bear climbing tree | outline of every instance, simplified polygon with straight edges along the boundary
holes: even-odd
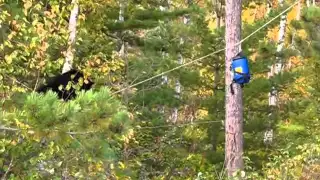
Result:
[[[76,97],[76,86],[79,85],[79,90],[87,90],[91,89],[91,88],[94,83],[89,79],[84,80],[84,74],[80,71],[72,69],[73,70],[71,70],[67,72],[56,76],[49,80],[48,84],[45,84],[39,87],[36,91],[36,92],[40,93],[44,93],[50,90],[56,93],[60,99],[67,101]]]

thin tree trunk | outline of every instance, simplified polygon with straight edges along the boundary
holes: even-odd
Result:
[[[281,18],[279,27],[278,44],[277,49],[277,53],[280,53],[282,51],[284,44],[286,28],[287,16],[286,14],[285,14],[281,16]],[[282,70],[283,69],[283,65],[282,58],[278,56],[276,58],[277,64],[276,62],[275,71],[274,69],[275,74],[279,74]],[[279,0],[279,3],[282,8],[284,1],[284,0]]]
[[[306,0],[306,3],[307,7],[310,7],[310,0]]]
[[[215,14],[216,18],[216,27],[218,28],[222,26],[223,26],[223,9],[222,0],[212,0],[213,10]]]
[[[242,90],[239,84],[233,84],[234,94],[231,93],[230,89],[230,85],[232,81],[232,75],[230,69],[232,58],[236,56],[239,52],[241,45],[237,46],[235,45],[240,41],[241,33],[241,22],[242,0],[226,0],[226,34],[225,38],[226,42],[225,76],[226,90],[226,99],[225,106],[226,110],[225,119],[225,158],[227,173],[230,178],[235,171],[243,169],[243,107]]]
[[[271,0],[267,0],[267,9],[266,16],[269,16],[270,13],[272,8],[272,1]]]
[[[280,53],[283,49],[285,37],[286,24],[287,20],[287,15],[285,14],[281,16],[281,18],[279,28],[278,40],[277,53]],[[283,67],[283,65],[282,58],[277,55],[276,58],[276,64],[272,66],[269,75],[269,77],[273,77],[273,76],[278,74],[282,71]],[[269,106],[276,106],[277,104],[277,91],[274,85],[272,88],[273,93],[270,93]],[[279,3],[280,6],[283,6],[283,0],[280,0]]]
[[[167,85],[168,83],[168,76],[166,75],[162,75],[161,79],[162,78],[161,86],[162,85]],[[165,106],[162,105],[160,108],[160,112],[163,114],[165,114]],[[162,57],[163,59],[168,57],[168,53],[164,52],[162,52]]]
[[[269,93],[269,112],[270,110],[269,119],[269,124],[264,136],[264,143],[268,145],[268,144],[272,143],[273,139],[273,133],[272,124],[276,119],[276,108],[278,104],[278,91],[276,88],[275,84],[272,84],[272,87]],[[287,16],[285,13],[283,16],[282,14],[280,21],[278,39],[277,54],[281,53],[283,49],[285,37],[286,24],[287,20]],[[268,74],[268,78],[272,78],[274,76],[280,74],[283,69],[283,63],[282,58],[277,55],[276,58],[276,62],[275,64],[271,66],[270,71]],[[282,8],[284,2],[282,1],[284,0],[279,0],[279,4]]]
[[[218,59],[217,59],[214,66],[214,76],[213,89],[216,90],[218,89],[218,87],[220,80],[220,75],[219,70],[220,72],[220,67]],[[218,18],[217,21],[217,28],[220,28],[221,22],[221,18]]]
[[[79,7],[78,0],[72,0],[71,5],[73,6],[71,11],[69,21],[69,25],[68,29],[70,34],[69,35],[68,44],[68,48],[66,54],[65,62],[63,66],[62,73],[65,73],[71,70],[73,65],[74,55],[75,49],[74,47],[76,39],[76,35],[77,29],[76,30],[77,24],[77,20],[79,11]],[[69,178],[67,164],[65,168],[63,171],[62,175],[62,179],[67,179]]]
[[[181,91],[181,87],[182,88],[179,80],[176,80],[175,87],[176,94],[176,98],[180,98]],[[178,119],[178,107],[175,107],[173,110],[173,112],[171,116],[171,121],[174,123],[176,123]],[[178,63],[179,65],[183,64],[183,58],[182,54],[179,53],[178,56]],[[187,14],[185,17],[184,15],[183,21],[184,19],[184,24],[186,24],[187,25],[190,21],[190,19]],[[184,39],[182,38],[180,38],[180,45],[183,45],[184,43]],[[186,0],[186,2],[189,6],[190,4],[191,6],[192,0]]]
[[[213,11],[215,12],[216,18],[216,28],[218,29],[222,27],[223,15],[222,11],[223,11],[222,5],[222,1],[220,0],[214,0],[212,1],[213,7]],[[216,59],[216,61],[214,65],[214,74],[213,91],[218,90],[219,83],[221,78],[219,73],[221,69],[220,70],[220,65],[218,59]],[[212,133],[212,139],[211,144],[212,142],[212,151],[215,152],[216,152],[217,148],[218,132],[219,131],[214,131],[216,132]],[[216,128],[218,123],[216,123],[212,126]],[[219,108],[217,108],[216,113],[219,113]]]
[[[168,76],[166,75],[162,75],[161,78],[162,80],[161,85],[167,85],[168,83]],[[161,6],[160,5],[160,10],[163,11],[167,11],[170,7],[170,1],[168,0],[167,3],[167,5],[165,7]],[[168,57],[168,53],[166,51],[162,51],[161,54],[162,54],[162,58],[164,59]],[[161,106],[160,108],[160,112],[163,114],[165,114],[165,106]]]
[[[215,11],[216,19],[216,28],[221,28],[221,22],[223,21],[222,14],[222,4],[221,0],[212,0],[213,8],[214,13]],[[217,89],[220,80],[219,76],[221,75],[219,73],[220,69],[219,65],[219,61],[216,61],[214,67],[214,76],[213,89]]]
[[[295,20],[300,20],[301,14],[301,1],[299,1],[297,5],[297,11],[296,15]],[[291,44],[291,48],[296,49],[295,44],[295,37],[297,33],[294,29],[293,35],[292,33]],[[292,60],[289,60],[287,64],[286,63],[286,68],[284,68],[290,70],[292,66]]]
[[[298,2],[297,9],[296,20],[300,20],[301,12],[301,0]]]
[[[76,37],[76,29],[77,21],[79,10],[78,0],[72,0],[71,4],[73,7],[71,11],[69,22],[69,33],[68,48],[66,54],[65,62],[63,67],[62,72],[63,73],[70,71],[72,68],[74,57],[74,53],[75,49],[74,48]]]
[[[128,92],[129,80],[129,69],[128,64],[129,66],[127,55],[127,42],[126,42],[123,40],[121,40],[121,47],[119,53],[122,60],[124,60],[125,66],[125,85],[124,85],[126,89],[124,90],[123,95],[124,101],[127,106],[129,102]],[[124,0],[121,0],[119,3],[119,20],[120,22],[124,22],[124,10],[125,6],[124,4]]]

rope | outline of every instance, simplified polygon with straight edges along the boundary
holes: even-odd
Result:
[[[156,78],[171,72],[186,66],[194,63],[208,57],[223,51],[227,49],[225,48],[218,50],[201,57],[188,62],[166,71],[159,74],[146,79],[132,85],[128,86],[113,93],[111,94],[113,95],[121,92],[125,90],[136,86],[149,81]],[[248,39],[262,29],[278,18],[285,13],[295,6],[301,0],[297,0],[297,1],[283,11],[279,14],[260,27],[237,43],[233,46],[237,46]]]
[[[218,122],[222,122],[220,121],[199,121],[197,122],[198,121],[189,123],[178,124],[166,125],[152,126],[140,127],[136,127],[136,129],[154,129],[159,128],[174,127],[181,127],[190,125],[205,124],[209,124]]]
[[[156,129],[160,128],[175,127],[183,127],[191,125],[206,124],[208,124],[220,122],[222,121],[197,121],[195,122],[179,124],[164,125],[154,126],[139,127],[135,127],[135,129]],[[97,131],[89,131],[87,132],[65,132],[66,134],[73,135],[85,135],[97,133]],[[23,129],[14,128],[2,126],[0,126],[0,131],[10,131],[14,132],[19,131],[23,131]],[[32,129],[30,129],[26,131],[29,133],[34,133]],[[58,130],[54,130],[51,132],[59,132]],[[62,130],[61,132],[63,132]]]

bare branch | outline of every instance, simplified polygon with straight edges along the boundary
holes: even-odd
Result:
[[[8,174],[13,166],[13,159],[12,157],[9,165],[9,166],[7,170],[3,176],[1,180],[5,180]]]

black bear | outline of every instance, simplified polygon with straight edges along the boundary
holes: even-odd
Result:
[[[56,76],[53,78],[45,85],[40,86],[36,91],[36,92],[40,93],[44,93],[50,90],[57,93],[59,99],[64,99],[62,100],[67,101],[76,97],[75,88],[71,86],[70,89],[66,89],[67,86],[70,81],[73,85],[79,84],[78,83],[80,78],[84,78],[84,74],[81,72],[77,70],[72,69],[72,70]],[[94,84],[91,80],[87,79],[87,83],[83,82],[81,86],[80,85],[80,90],[87,90],[91,89],[92,85]]]

